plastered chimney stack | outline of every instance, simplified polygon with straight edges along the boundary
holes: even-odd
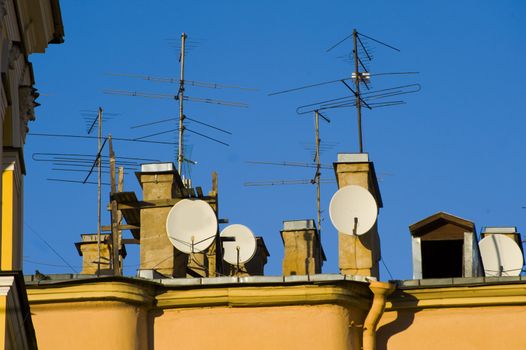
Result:
[[[371,229],[366,233],[362,235],[352,236],[339,232],[339,268],[341,274],[367,276],[379,278],[380,242],[376,222]],[[368,153],[345,153],[343,154],[338,154],[337,162],[333,164],[337,180],[338,188],[353,185],[361,186],[369,191],[373,196],[377,202],[378,208],[382,208],[382,201],[379,189],[376,175],[373,163],[369,161]]]
[[[292,221],[284,221],[281,235],[284,246],[283,275],[287,276],[292,275],[308,275],[321,273],[322,264],[325,259],[322,247],[314,220],[294,220]]]
[[[82,270],[79,274],[85,274],[94,275],[99,273],[102,274],[107,274],[111,272],[110,267],[110,259],[111,249],[109,243],[110,235],[101,235],[100,250],[100,272],[98,272],[99,260],[97,234],[81,234],[81,242],[74,243],[80,256],[82,256]],[[122,255],[119,257],[122,259],[127,255],[123,244]]]
[[[141,171],[136,174],[143,191],[143,202],[148,203],[148,206],[142,205],[140,212],[140,272],[154,270],[164,276],[186,277],[186,269],[188,256],[176,250],[168,239],[165,226],[167,216],[170,210],[175,203],[174,199],[182,198],[184,187],[180,177],[172,163],[158,163],[154,164],[142,164]]]

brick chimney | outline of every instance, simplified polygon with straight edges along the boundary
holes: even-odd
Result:
[[[365,235],[353,236],[339,232],[339,265],[340,273],[347,275],[352,275],[369,276],[379,278],[380,242],[377,227],[377,222]],[[346,153],[344,154],[338,154],[337,162],[333,164],[337,180],[338,188],[353,185],[361,186],[369,191],[376,200],[379,209],[382,207],[382,201],[373,162],[369,161],[368,153]]]
[[[98,266],[98,253],[97,234],[81,234],[81,242],[75,243],[77,250],[83,261],[81,274],[97,274]],[[100,274],[112,274],[113,272],[110,268],[110,260],[111,248],[109,242],[110,236],[106,234],[101,236],[100,251],[101,252],[100,257],[101,267]],[[121,262],[126,256],[126,250],[123,244],[121,252]]]
[[[283,275],[305,275],[321,273],[322,264],[325,258],[319,237],[317,229],[313,220],[302,220],[284,221],[281,235],[284,246]]]

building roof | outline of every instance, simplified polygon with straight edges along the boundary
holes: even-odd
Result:
[[[447,224],[452,224],[460,227],[466,230],[466,232],[475,232],[475,224],[472,222],[453,215],[448,213],[443,212],[439,212],[435,214],[428,217],[409,226],[409,230],[413,236],[420,236],[424,235],[429,232],[435,230],[440,226]]]

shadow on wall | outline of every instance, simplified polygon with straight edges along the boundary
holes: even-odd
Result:
[[[388,314],[392,313],[396,313],[396,318],[387,323],[382,325],[377,331],[377,350],[388,350],[388,341],[392,336],[402,332],[410,327],[414,320],[416,313],[422,310],[422,308],[418,308],[418,299],[402,291],[396,291],[390,296],[388,301],[392,303],[392,307],[391,310],[386,310],[384,317]]]
[[[155,319],[163,315],[165,313],[160,309],[155,309],[151,311],[150,310],[148,317],[148,334],[147,332],[148,340],[148,350],[154,350],[154,346],[155,334],[154,329]]]

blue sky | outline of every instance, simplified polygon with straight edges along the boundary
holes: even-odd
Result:
[[[197,164],[192,170],[192,182],[209,191],[211,171],[219,173],[220,217],[246,225],[264,238],[271,254],[265,273],[280,274],[283,250],[279,233],[283,220],[316,218],[314,186],[246,187],[243,182],[282,179],[311,179],[311,170],[249,165],[245,161],[311,161],[311,155],[303,146],[314,141],[312,117],[295,115],[297,106],[347,94],[340,85],[269,97],[268,92],[350,76],[352,66],[338,57],[351,51],[350,41],[327,54],[326,49],[356,29],[402,49],[400,54],[373,44],[375,55],[370,72],[419,71],[417,76],[378,78],[372,82],[375,89],[418,82],[423,87],[419,93],[405,96],[406,105],[364,112],[364,145],[378,172],[384,205],[378,217],[383,259],[395,279],[411,278],[411,258],[409,225],[441,210],[474,221],[479,231],[483,226],[513,225],[525,230],[524,140],[525,121],[523,112],[526,47],[524,18],[526,6],[522,1],[466,1],[444,2],[418,1],[333,1],[328,5],[313,1],[252,2],[248,1],[61,1],[66,36],[64,44],[50,46],[45,55],[33,55],[36,84],[42,94],[36,120],[30,126],[32,132],[85,134],[81,110],[103,107],[106,111],[120,114],[105,124],[104,133],[122,137],[138,137],[161,129],[129,129],[134,125],[177,116],[177,102],[103,94],[105,88],[176,94],[176,86],[112,76],[106,73],[124,73],[179,77],[178,50],[172,46],[183,31],[199,44],[187,53],[186,79],[224,83],[257,88],[256,92],[187,88],[188,95],[248,102],[249,109],[187,103],[186,115],[233,132],[231,137],[200,129],[231,144],[228,148],[193,135],[187,140]],[[74,246],[81,233],[96,232],[97,199],[95,186],[48,182],[47,177],[76,178],[77,174],[60,174],[47,164],[31,159],[34,152],[96,153],[96,142],[28,137],[26,148],[24,272],[32,274],[36,268],[46,273],[73,272],[39,237],[44,238],[77,272],[82,264]],[[338,145],[322,154],[322,162],[331,164],[339,153],[357,151],[356,120],[354,109],[330,112],[331,124],[321,124],[321,140]],[[337,185],[329,184],[322,188],[324,215],[323,245],[328,258],[323,272],[337,273],[337,235],[328,218],[328,205]],[[115,143],[117,155],[174,161],[174,147]],[[125,271],[131,275],[138,266],[138,248],[129,246]],[[141,192],[132,171],[125,177],[125,190]],[[173,141],[176,135],[163,135],[159,140]],[[390,278],[382,264],[382,279]],[[335,178],[330,169],[322,177]]]

